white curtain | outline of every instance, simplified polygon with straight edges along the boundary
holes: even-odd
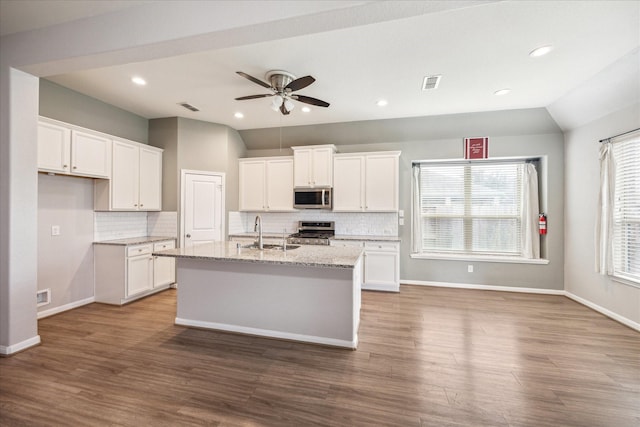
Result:
[[[521,227],[522,235],[521,241],[522,243],[522,257],[532,259],[540,259],[540,241],[538,227],[539,201],[538,200],[538,178],[535,166],[531,163],[527,163],[524,168],[523,203],[523,226]]]
[[[422,214],[420,191],[420,164],[413,165],[413,195],[412,202],[413,208],[412,223],[412,253],[420,253],[422,250],[422,219],[421,212]]]
[[[612,249],[613,237],[613,208],[615,188],[615,169],[612,153],[611,142],[601,143],[600,152],[600,189],[598,199],[598,208],[596,216],[595,235],[595,257],[596,264],[595,268],[597,272],[603,275],[608,274],[613,274],[613,253]]]

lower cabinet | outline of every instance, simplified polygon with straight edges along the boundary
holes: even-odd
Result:
[[[98,244],[94,245],[95,285],[95,298],[96,302],[121,305],[142,297],[167,288],[175,281],[175,258],[153,257],[151,252],[175,248],[175,240],[126,246],[120,245]]]
[[[362,286],[362,290],[375,290],[382,291],[399,292],[399,252],[400,248],[398,242],[372,241],[332,240],[331,246],[353,246],[364,247]]]

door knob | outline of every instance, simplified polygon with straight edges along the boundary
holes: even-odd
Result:
[[[187,239],[188,238],[191,238],[191,235],[190,234],[186,234]]]

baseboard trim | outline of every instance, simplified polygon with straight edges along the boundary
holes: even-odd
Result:
[[[640,323],[635,322],[627,318],[609,310],[605,308],[567,291],[565,291],[565,296],[602,314],[618,322],[635,330],[640,332]]]
[[[7,346],[0,346],[0,355],[4,356],[8,356],[21,351],[25,350],[29,348],[40,344],[41,340],[39,335],[36,336],[13,345]]]
[[[358,341],[357,337],[352,341],[342,340],[330,338],[298,334],[247,327],[219,323],[193,320],[176,317],[175,324],[177,325],[216,330],[217,330],[255,336],[261,336],[286,340],[304,342],[329,346],[346,348],[351,349],[356,349]]]
[[[44,318],[66,311],[82,306],[95,302],[95,297],[91,297],[85,299],[66,304],[65,305],[38,312],[37,316],[38,320]]]
[[[564,290],[558,290],[534,288],[512,287],[489,285],[465,284],[460,283],[438,282],[407,280],[401,280],[400,284],[424,286],[452,288],[480,290],[500,291],[526,293],[554,295],[558,295],[567,297],[624,325],[640,332],[640,323],[634,321],[611,311],[574,294]]]
[[[400,280],[401,285],[402,284],[438,287],[455,288],[479,290],[500,291],[511,292],[540,294],[557,295],[565,295],[565,291],[561,290],[534,288],[514,287],[491,285],[467,284],[459,283],[439,282],[408,280]]]

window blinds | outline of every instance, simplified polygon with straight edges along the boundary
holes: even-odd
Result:
[[[511,162],[454,164],[422,163],[420,167],[420,212],[422,220],[422,252],[430,252],[517,256],[522,254],[523,185],[524,162],[510,163]]]
[[[613,252],[614,276],[629,279],[640,283],[640,130],[624,137],[615,138],[612,142],[612,153],[614,162],[615,184],[613,208]]]

